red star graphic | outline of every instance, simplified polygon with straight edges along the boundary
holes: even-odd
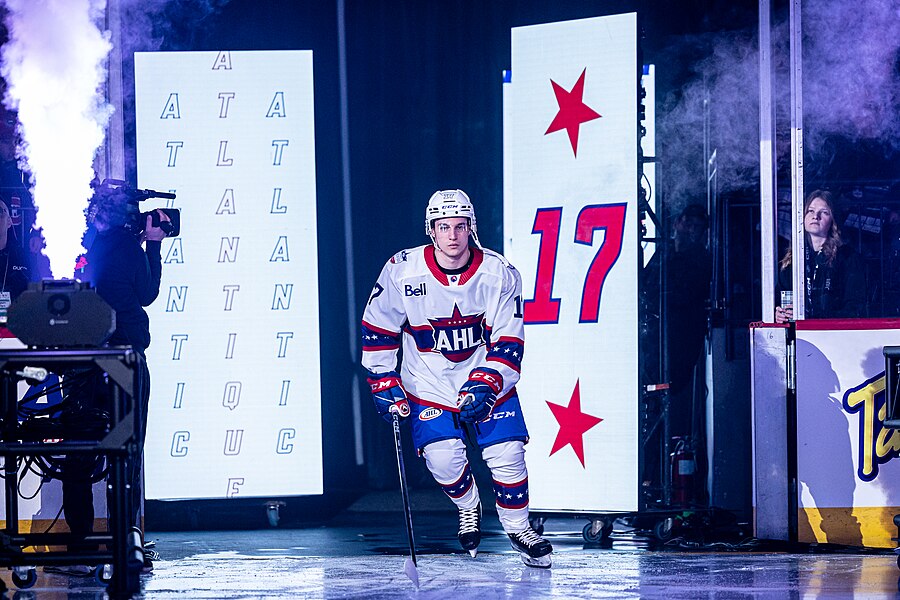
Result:
[[[583,467],[585,466],[583,436],[586,432],[603,420],[603,419],[581,412],[580,387],[580,380],[577,380],[568,407],[555,404],[548,401],[548,405],[559,424],[560,428],[550,453],[552,455],[567,445],[571,445]]]
[[[586,105],[582,100],[584,88],[585,68],[573,88],[568,92],[554,81],[550,80],[560,109],[546,131],[545,135],[566,128],[575,157],[577,155],[578,136],[580,124],[602,116]]]

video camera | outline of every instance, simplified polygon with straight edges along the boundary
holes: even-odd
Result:
[[[161,208],[145,212],[140,212],[139,203],[150,198],[176,199],[176,194],[167,192],[161,192],[149,189],[138,189],[130,187],[127,183],[121,180],[106,179],[99,183],[93,183],[94,197],[91,202],[93,207],[105,201],[122,202],[127,205],[127,215],[124,227],[136,235],[140,235],[144,230],[149,215],[152,226],[161,228],[169,238],[180,235],[180,210],[173,208]],[[170,221],[162,221],[157,210],[161,211],[167,215]],[[97,210],[95,207],[88,210]]]

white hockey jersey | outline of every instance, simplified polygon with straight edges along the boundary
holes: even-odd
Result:
[[[434,257],[435,249],[431,244],[398,252],[386,263],[368,300],[362,323],[362,365],[371,372],[379,374],[396,370],[400,345],[403,350],[401,376],[403,385],[412,402],[455,410],[458,391],[475,367],[485,367],[496,370],[502,377],[501,400],[512,392],[519,377],[524,345],[524,332],[521,291],[521,278],[518,272],[502,255],[487,249],[471,248],[473,258],[470,266],[462,273],[448,275],[441,270]]]

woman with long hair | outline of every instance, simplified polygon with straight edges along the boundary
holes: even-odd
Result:
[[[804,203],[805,261],[804,290],[794,290],[794,294],[805,293],[805,312],[807,318],[856,318],[862,316],[865,308],[865,272],[863,260],[852,247],[843,243],[835,217],[835,208],[833,195],[830,191],[816,190],[808,195]],[[790,248],[780,263],[778,278],[778,289],[789,290],[792,286],[792,253]],[[792,307],[775,306],[775,322],[784,323],[794,318]]]

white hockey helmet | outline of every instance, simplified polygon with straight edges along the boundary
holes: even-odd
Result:
[[[434,240],[434,232],[433,225],[435,220],[452,217],[466,217],[469,221],[469,227],[474,241],[479,245],[474,207],[469,198],[462,190],[456,189],[454,190],[439,190],[431,196],[426,207],[425,226],[425,233]]]

